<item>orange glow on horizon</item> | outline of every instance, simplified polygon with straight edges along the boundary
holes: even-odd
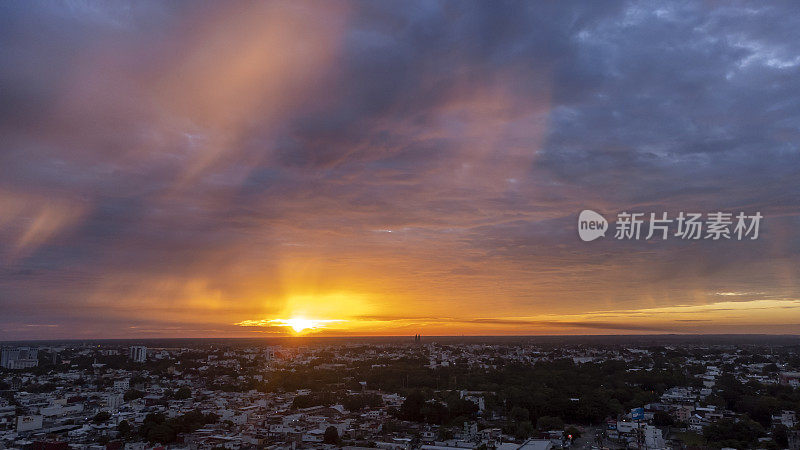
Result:
[[[283,327],[290,328],[294,334],[301,334],[304,332],[328,327],[327,324],[345,321],[337,319],[309,319],[301,317],[294,317],[286,319],[252,320],[245,320],[234,325],[246,327]]]
[[[253,327],[255,332],[288,332],[292,335],[304,335],[310,333],[323,336],[386,336],[415,334],[421,331],[430,336],[459,335],[530,335],[553,334],[628,334],[695,333],[717,320],[732,326],[762,326],[766,324],[779,322],[779,315],[784,317],[800,314],[800,300],[788,299],[763,299],[746,302],[719,301],[704,305],[680,306],[626,310],[601,310],[577,314],[545,314],[530,316],[522,315],[491,317],[390,317],[349,315],[347,319],[311,319],[304,315],[291,315],[286,319],[244,320],[233,324],[240,327]]]

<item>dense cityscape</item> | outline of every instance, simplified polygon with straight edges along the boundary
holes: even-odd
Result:
[[[790,338],[641,338],[430,338],[415,336],[407,339],[395,338],[247,340],[186,340],[139,342],[128,341],[9,343],[3,347],[0,377],[0,448],[47,449],[107,449],[334,448],[438,449],[451,448],[499,449],[606,448],[800,448],[797,414],[800,409],[800,341]]]

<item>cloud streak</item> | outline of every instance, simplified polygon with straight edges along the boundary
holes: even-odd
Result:
[[[0,6],[0,230],[0,339],[87,337],[245,335],[279,330],[233,324],[296,317],[347,321],[354,333],[462,333],[723,331],[799,333],[800,313],[788,302],[800,295],[800,176],[798,80],[800,25],[795,4],[623,3],[484,4],[477,2],[373,2],[165,3],[143,1],[127,4],[3,2]],[[579,242],[574,228],[577,214],[587,207],[611,217],[619,211],[760,211],[765,217],[759,240],[750,242]],[[733,303],[751,305],[749,320]]]

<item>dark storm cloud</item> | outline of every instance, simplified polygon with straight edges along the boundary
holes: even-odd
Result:
[[[408,317],[403,307],[420,308],[419,317],[451,317],[454,323],[490,325],[473,317],[508,316],[696,304],[718,301],[713,292],[764,292],[776,298],[796,298],[800,248],[800,76],[800,15],[796,3],[600,2],[386,2],[327,3],[184,3],[4,2],[0,7],[0,306],[5,311],[0,338],[67,335],[87,322],[105,320],[107,330],[122,330],[125,320],[142,330],[182,323],[184,329],[237,333],[232,323],[279,313],[298,286],[334,291],[359,290],[392,299],[374,301],[368,317]],[[766,217],[758,242],[578,242],[574,229],[577,213],[587,207],[611,217],[620,211],[761,211]],[[673,330],[670,326],[558,320],[565,327],[625,331]],[[514,318],[493,320],[498,327],[520,325]],[[162,312],[158,320],[146,318],[147,307]]]

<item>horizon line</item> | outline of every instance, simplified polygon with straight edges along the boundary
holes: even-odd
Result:
[[[354,339],[387,338],[413,338],[416,334],[401,335],[293,335],[271,336],[236,337],[148,337],[126,338],[105,338],[101,337],[87,338],[47,338],[0,340],[0,344],[28,342],[80,342],[103,341],[146,341],[169,340],[254,340],[287,339],[291,340],[306,339]],[[778,334],[767,333],[659,333],[657,334],[541,334],[529,335],[525,334],[513,335],[486,335],[468,334],[454,335],[428,335],[420,334],[423,339],[450,338],[593,338],[614,337],[618,338],[633,337],[646,337],[651,338],[668,337],[769,337],[800,338],[800,333],[782,333]]]

